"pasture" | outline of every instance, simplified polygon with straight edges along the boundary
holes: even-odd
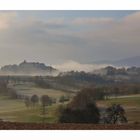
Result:
[[[30,97],[35,94],[39,96],[37,97],[41,97],[43,95],[47,95],[52,98],[55,98],[57,102],[55,102],[57,103],[47,107],[47,112],[45,118],[42,116],[41,111],[41,104],[39,104],[34,107],[30,106],[32,107],[27,108],[25,105],[24,100],[20,99],[10,99],[9,97],[0,95],[0,119],[1,119],[5,121],[28,122],[34,122],[39,123],[43,121],[47,122],[48,123],[55,123],[57,120],[56,111],[59,106],[62,103],[59,103],[59,98],[64,95],[65,96],[73,96],[73,94],[69,93],[65,93],[65,92],[53,89],[48,89],[36,87],[37,86],[31,83],[21,83],[19,84],[13,84],[9,85],[9,87],[15,89],[17,93],[18,94],[25,95]]]
[[[124,108],[126,112],[126,117],[127,115],[128,121],[129,123],[140,122],[140,116],[139,118],[140,114],[140,97],[139,95],[137,96],[132,96],[126,97],[128,96],[121,98],[123,97],[114,98],[102,101],[98,101],[97,104],[99,107],[105,107],[109,106],[113,104],[121,104]]]
[[[60,90],[52,89],[43,88],[37,87],[35,84],[28,82],[24,83],[16,84],[10,84],[9,87],[15,89],[18,94],[25,95],[30,97],[35,94],[40,97],[43,95],[47,95],[52,98],[54,98],[58,100],[61,96],[67,96],[71,97],[75,94],[69,92],[65,92]]]
[[[53,104],[52,106],[48,106],[47,108],[47,112],[45,117],[45,119],[43,115],[42,117],[41,105],[35,105],[37,106],[27,108],[22,100],[17,100],[19,99],[13,100],[12,98],[12,100],[6,97],[2,96],[0,96],[0,119],[4,120],[5,121],[10,121],[15,122],[13,121],[20,122],[34,122],[39,123],[43,121],[44,121],[48,123],[55,123],[57,120],[58,119],[56,114],[56,110],[59,105],[60,104]]]
[[[7,121],[26,122],[34,122],[38,123],[42,122],[51,123],[56,123],[58,119],[57,114],[57,108],[59,107],[60,103],[58,102],[59,98],[63,95],[66,96],[70,96],[71,98],[75,95],[73,93],[69,93],[53,89],[49,89],[41,88],[38,87],[32,83],[20,83],[16,84],[13,84],[9,85],[9,87],[14,88],[18,94],[25,95],[30,97],[35,94],[39,96],[40,97],[43,95],[47,95],[57,100],[56,104],[47,107],[47,112],[45,118],[42,116],[41,111],[41,106],[40,104],[35,106],[36,107],[31,107],[27,108],[23,100],[15,99],[10,99],[9,97],[0,95],[0,119]],[[125,109],[127,118],[129,123],[140,122],[140,96],[139,94],[137,95],[123,96],[119,96],[116,98],[112,98],[105,100],[97,101],[97,106],[100,108],[105,108],[113,104],[121,104],[124,108]]]

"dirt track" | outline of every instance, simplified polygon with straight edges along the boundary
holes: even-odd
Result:
[[[23,123],[7,122],[0,122],[0,130],[140,130],[140,124],[136,124],[122,125],[103,125],[87,124],[43,124],[27,123]]]

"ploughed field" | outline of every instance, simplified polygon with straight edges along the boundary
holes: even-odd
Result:
[[[121,125],[103,125],[87,124],[56,124],[58,123],[54,124],[49,124],[47,123],[43,124],[39,123],[41,124],[31,123],[20,123],[12,122],[14,123],[10,122],[0,122],[0,129],[5,130],[140,130],[140,125],[138,124]]]

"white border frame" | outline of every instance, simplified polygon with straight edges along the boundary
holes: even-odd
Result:
[[[139,10],[140,8],[140,0],[89,0],[0,0],[0,10]],[[91,140],[140,140],[140,131],[79,131],[73,130],[75,131],[0,131],[0,139],[3,140],[54,140],[79,140],[77,139],[84,140],[86,139]]]
[[[140,9],[140,0],[0,0],[0,9],[3,10],[136,10]]]
[[[77,130],[71,131],[55,131],[49,130],[51,131],[0,131],[0,139],[3,140],[84,140],[88,139],[89,140],[138,140],[140,139],[140,135],[139,131],[99,131],[101,130],[95,131],[75,131]]]

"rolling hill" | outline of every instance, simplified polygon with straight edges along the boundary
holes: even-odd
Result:
[[[11,65],[6,65],[2,67],[1,66],[0,74],[7,75],[52,75],[57,73],[58,72],[57,69],[54,68],[50,66],[46,66],[44,63],[34,62],[28,62],[24,60],[23,62],[18,65],[15,64]]]

